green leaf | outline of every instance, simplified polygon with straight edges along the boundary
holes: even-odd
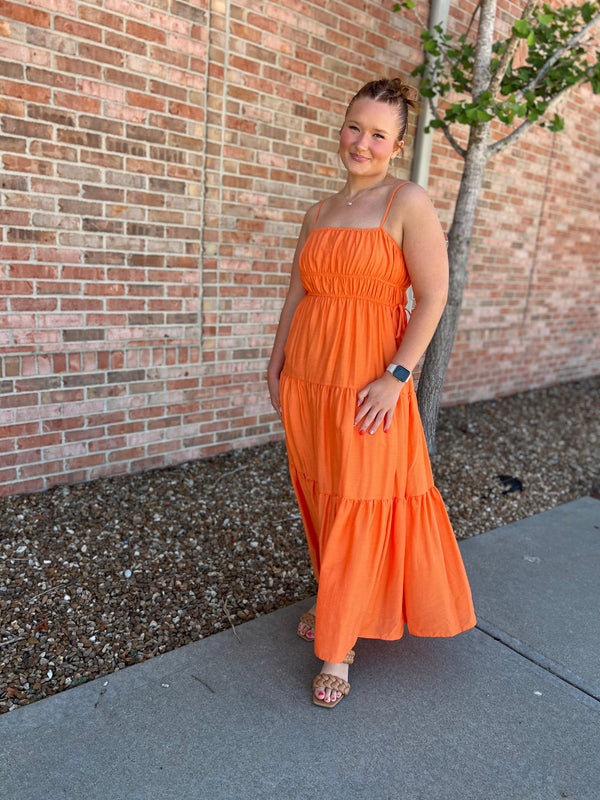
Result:
[[[595,12],[594,7],[592,3],[587,2],[583,4],[581,10],[581,14],[583,19],[586,24],[590,21],[593,16]]]
[[[534,46],[536,42],[535,36],[533,30],[529,32],[526,42],[527,40],[527,44],[530,48]]]
[[[437,119],[432,119],[429,123],[428,127],[433,128],[441,128],[443,127],[443,123],[442,121]]]
[[[528,36],[531,29],[530,24],[528,20],[517,20],[513,26],[513,31],[515,35],[521,38],[525,38]]]
[[[477,109],[476,116],[477,116],[477,120],[482,121],[489,121],[493,119],[493,116],[487,112],[481,109]]]
[[[540,25],[544,26],[548,26],[552,22],[554,18],[554,14],[545,13],[540,13],[537,18]]]

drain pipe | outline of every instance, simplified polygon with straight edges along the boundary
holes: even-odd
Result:
[[[411,180],[427,190],[432,146],[432,134],[424,131],[432,117],[428,98],[422,98],[411,167]],[[430,11],[429,30],[431,31],[441,23],[444,33],[446,30],[449,11],[450,0],[432,0]]]

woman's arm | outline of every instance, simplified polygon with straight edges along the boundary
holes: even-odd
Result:
[[[412,184],[399,192],[390,209],[389,231],[401,245],[412,284],[416,304],[393,363],[401,365],[412,372],[433,336],[446,303],[448,287],[448,265],[446,245],[440,224],[431,202],[424,191],[418,186]],[[354,424],[360,426],[360,433],[374,433],[383,422],[385,432],[389,429],[398,398],[404,385],[386,371],[383,376],[362,389],[358,394],[359,409]]]
[[[299,267],[299,257],[314,222],[316,210],[312,207],[305,216],[296,248],[292,266],[289,288],[281,313],[270,360],[267,371],[267,379],[271,401],[276,412],[281,419],[281,406],[279,394],[279,382],[285,359],[284,351],[293,317],[298,305],[306,293],[301,281]]]

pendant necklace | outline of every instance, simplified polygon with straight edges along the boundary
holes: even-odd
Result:
[[[354,201],[363,193],[367,192],[373,189],[377,188],[385,183],[385,179],[374,186],[364,189],[359,191],[352,200],[346,200],[345,202],[347,206],[352,206]]]

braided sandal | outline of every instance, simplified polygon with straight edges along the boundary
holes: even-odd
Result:
[[[306,612],[300,617],[299,624],[303,624],[310,627],[312,630],[312,636],[308,636],[307,634],[302,634],[298,629],[297,633],[299,637],[303,639],[310,642],[314,642],[314,630],[316,622],[315,615],[309,612]]]
[[[350,684],[343,679],[328,673],[321,673],[314,678],[312,686],[313,692],[313,704],[327,708],[333,708],[350,692]],[[341,693],[340,697],[333,701],[328,702],[318,699],[315,695],[315,689],[328,689]],[[342,663],[351,665],[354,661],[355,653],[352,649]]]

